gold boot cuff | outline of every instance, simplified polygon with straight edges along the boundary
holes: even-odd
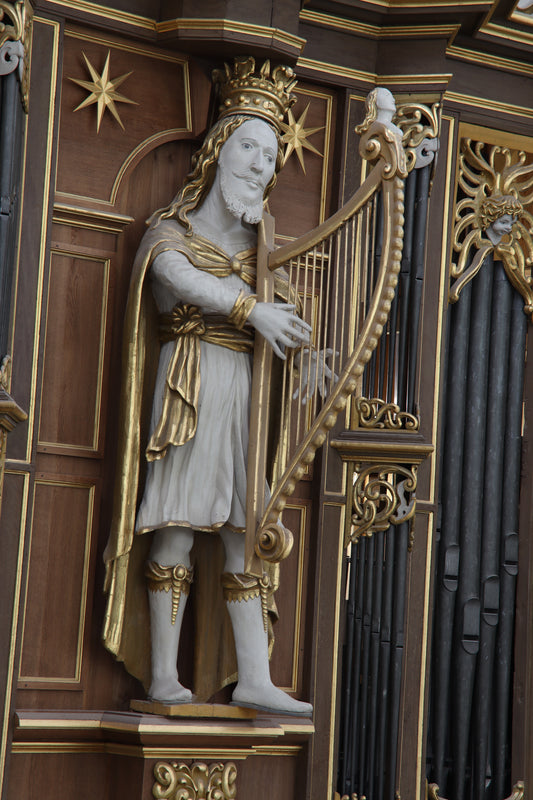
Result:
[[[263,574],[262,578],[243,573],[223,573],[221,577],[224,599],[228,602],[237,602],[246,601],[252,598],[261,597],[261,602],[262,614],[265,631],[268,632],[268,614],[267,597],[270,586],[270,580],[267,574]]]
[[[193,578],[193,569],[180,564],[173,567],[169,566],[163,566],[153,561],[146,563],[145,576],[147,580],[149,591],[155,592],[160,591],[172,591],[172,615],[171,620],[173,625],[175,622],[182,592],[186,596],[188,596]]]

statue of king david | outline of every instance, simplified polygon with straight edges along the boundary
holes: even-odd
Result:
[[[256,332],[263,336],[279,358],[285,359],[285,351],[308,341],[310,327],[298,316],[283,275],[275,278],[276,303],[259,303],[254,295],[257,227],[263,216],[263,207],[283,161],[279,126],[296,97],[290,93],[296,82],[291,68],[263,66],[257,74],[253,57],[214,73],[221,101],[219,118],[193,160],[192,171],[171,205],[153,214],[134,263],[126,316],[118,471],[112,528],[105,556],[108,601],[104,633],[105,644],[147,687],[149,699],[166,704],[191,703],[193,693],[178,680],[177,660],[183,615],[194,573],[190,552],[197,532],[213,533],[224,543],[225,561],[220,581],[233,632],[237,664],[237,683],[232,696],[232,704],[278,713],[309,716],[313,708],[272,685],[269,668],[268,605],[272,592],[267,573],[260,578],[245,573],[244,547],[247,461],[253,342]],[[144,443],[142,418],[151,364],[158,365],[150,390],[151,418]],[[207,662],[213,641],[204,635],[196,661]],[[209,607],[212,591],[204,589],[199,600]],[[153,354],[154,328],[160,345],[159,356]],[[149,626],[151,646],[143,641]]]

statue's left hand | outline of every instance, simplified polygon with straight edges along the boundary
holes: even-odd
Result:
[[[260,302],[255,305],[247,321],[267,340],[278,357],[285,360],[286,356],[281,348],[286,347],[294,348],[309,342],[311,327],[295,313],[295,308],[294,304],[278,303],[264,303]]]

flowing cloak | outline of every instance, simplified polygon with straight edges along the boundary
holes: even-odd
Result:
[[[111,531],[104,555],[106,568],[105,590],[107,598],[103,635],[104,644],[147,689],[150,682],[150,620],[144,570],[152,536],[135,534],[135,521],[145,465],[145,450],[148,439],[147,424],[150,415],[155,379],[155,368],[158,362],[157,316],[149,282],[147,278],[152,261],[163,251],[174,250],[184,255],[197,268],[223,278],[238,269],[240,276],[250,287],[255,287],[255,250],[244,251],[231,258],[222,250],[199,235],[186,236],[181,225],[175,221],[155,219],[142,240],[134,262],[125,316],[117,462]],[[205,701],[220,688],[236,679],[236,662],[230,622],[223,601],[219,577],[222,570],[224,556],[219,537],[205,535],[196,539],[194,557],[195,575],[194,691],[199,702]],[[286,276],[276,275],[276,296],[285,301],[290,299]],[[177,429],[191,427],[187,420],[194,411],[184,402],[178,412],[183,420]],[[276,618],[275,605],[271,596],[270,617]],[[277,571],[272,575],[273,591],[277,588]]]

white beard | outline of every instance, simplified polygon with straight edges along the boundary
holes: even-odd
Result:
[[[263,216],[263,199],[254,202],[247,199],[243,199],[240,194],[230,187],[235,178],[229,180],[226,172],[219,163],[220,177],[220,186],[222,194],[228,210],[233,216],[250,224],[256,224],[260,222]]]

